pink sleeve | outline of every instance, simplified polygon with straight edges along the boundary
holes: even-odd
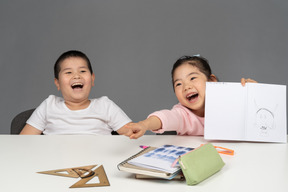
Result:
[[[180,117],[180,116],[176,111],[168,110],[160,110],[162,111],[157,111],[149,115],[148,117],[152,116],[156,116],[157,117],[161,120],[162,126],[162,128],[158,130],[152,132],[159,133],[163,133],[165,131],[177,131],[177,127],[179,127],[180,121],[178,120]]]
[[[162,133],[165,131],[177,131],[178,136],[179,135],[203,135],[204,133],[204,118],[200,117],[197,116],[190,111],[190,110],[179,104],[177,104],[170,110],[165,110],[157,111],[149,115],[148,117],[152,116],[156,116],[157,117],[161,120],[162,124],[162,128],[156,131],[153,132],[157,133]]]

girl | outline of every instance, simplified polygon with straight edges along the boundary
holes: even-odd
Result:
[[[157,111],[149,115],[147,119],[136,123],[132,123],[126,126],[134,132],[130,137],[132,139],[136,139],[142,136],[148,130],[158,133],[162,133],[165,131],[177,131],[178,135],[204,135],[205,92],[206,82],[216,82],[217,80],[216,76],[212,73],[208,62],[205,58],[198,56],[183,56],[176,61],[171,71],[173,88],[179,103],[173,106],[172,110],[165,110]],[[246,79],[242,78],[240,83],[244,86],[246,82],[257,82],[251,79]]]

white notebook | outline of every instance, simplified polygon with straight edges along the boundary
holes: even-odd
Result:
[[[239,83],[213,82],[206,82],[205,118],[204,138],[210,140],[231,140],[248,141],[271,142],[287,142],[287,130],[286,101],[286,85],[278,85],[255,83],[247,83],[244,87]]]

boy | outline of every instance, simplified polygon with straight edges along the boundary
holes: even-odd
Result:
[[[44,134],[84,134],[109,135],[112,131],[116,131],[122,135],[130,135],[129,129],[124,126],[132,121],[116,104],[105,96],[95,99],[89,99],[89,96],[91,89],[94,85],[95,76],[92,69],[91,64],[87,56],[83,52],[73,50],[64,53],[58,58],[54,66],[54,82],[58,90],[61,91],[63,98],[51,95],[45,100],[44,100],[27,121],[25,126],[20,134],[38,135],[43,133]]]

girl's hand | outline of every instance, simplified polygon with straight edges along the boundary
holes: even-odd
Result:
[[[144,123],[142,123],[141,121],[137,123],[130,123],[126,125],[125,124],[125,128],[129,130],[128,132],[129,133],[125,135],[131,138],[129,139],[137,139],[142,136],[144,135],[147,130],[147,128]]]
[[[241,82],[242,86],[245,86],[246,83],[258,83],[258,82],[252,79],[248,78],[249,79],[241,78]]]
[[[162,126],[161,120],[157,117],[156,116],[152,116],[142,121],[140,121],[137,123],[129,123],[124,126],[126,130],[126,131],[125,135],[129,137],[131,138],[129,139],[137,139],[142,136],[144,135],[147,130],[154,131],[160,129]]]

